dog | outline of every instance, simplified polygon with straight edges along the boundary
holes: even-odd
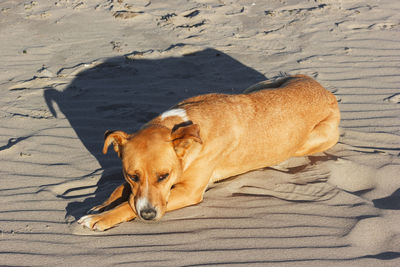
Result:
[[[104,203],[91,209],[90,214],[83,217],[77,222],[92,230],[104,231],[120,223],[132,220],[137,217],[147,221],[157,221],[167,212],[200,203],[207,186],[217,181],[253,170],[276,165],[292,157],[298,157],[324,151],[335,145],[339,138],[340,111],[335,96],[310,77],[303,75],[296,75],[282,78],[272,82],[268,81],[259,83],[247,89],[244,93],[231,95],[223,94],[209,94],[192,97],[181,102],[144,125],[138,132],[131,134],[120,131],[106,131],[103,151],[104,155],[111,144],[122,162],[122,171],[126,182],[117,188]]]

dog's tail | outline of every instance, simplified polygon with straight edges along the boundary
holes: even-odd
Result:
[[[265,89],[272,88],[278,88],[289,79],[292,77],[288,74],[286,73],[280,73],[279,75],[269,80],[262,81],[249,87],[242,92],[246,94],[253,92],[258,91]]]

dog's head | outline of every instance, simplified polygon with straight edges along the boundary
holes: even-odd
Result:
[[[124,177],[131,187],[132,193],[129,199],[129,204],[136,213],[139,218],[146,220],[159,220],[165,213],[170,192],[174,185],[180,183],[180,178],[185,167],[193,158],[193,153],[198,150],[202,143],[200,138],[198,125],[194,124],[190,124],[171,130],[162,126],[151,126],[140,131],[134,134],[128,134],[122,131],[106,132],[103,153],[107,153],[109,145],[113,144],[114,150],[121,159]]]

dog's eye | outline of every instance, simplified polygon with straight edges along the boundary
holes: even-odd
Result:
[[[160,182],[166,179],[169,175],[169,173],[165,173],[167,174],[159,175],[158,178],[158,182]]]
[[[139,176],[135,174],[133,175],[129,175],[128,173],[127,177],[128,175],[128,178],[134,182],[139,182]]]

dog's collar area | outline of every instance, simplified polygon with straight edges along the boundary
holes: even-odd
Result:
[[[174,108],[169,110],[168,110],[161,114],[160,116],[161,120],[163,120],[169,117],[179,117],[184,121],[188,121],[189,119],[186,110],[182,108]]]
[[[188,126],[193,124],[194,123],[190,120],[186,121],[185,121],[181,123],[174,125],[174,126],[171,131],[171,133],[172,133],[179,129],[179,128]]]
[[[195,124],[190,120],[180,123],[176,124],[171,129],[168,127],[164,125],[156,123],[153,123],[146,125],[146,129],[148,127],[156,127],[169,129],[171,132],[172,133],[181,128],[184,127]]]

